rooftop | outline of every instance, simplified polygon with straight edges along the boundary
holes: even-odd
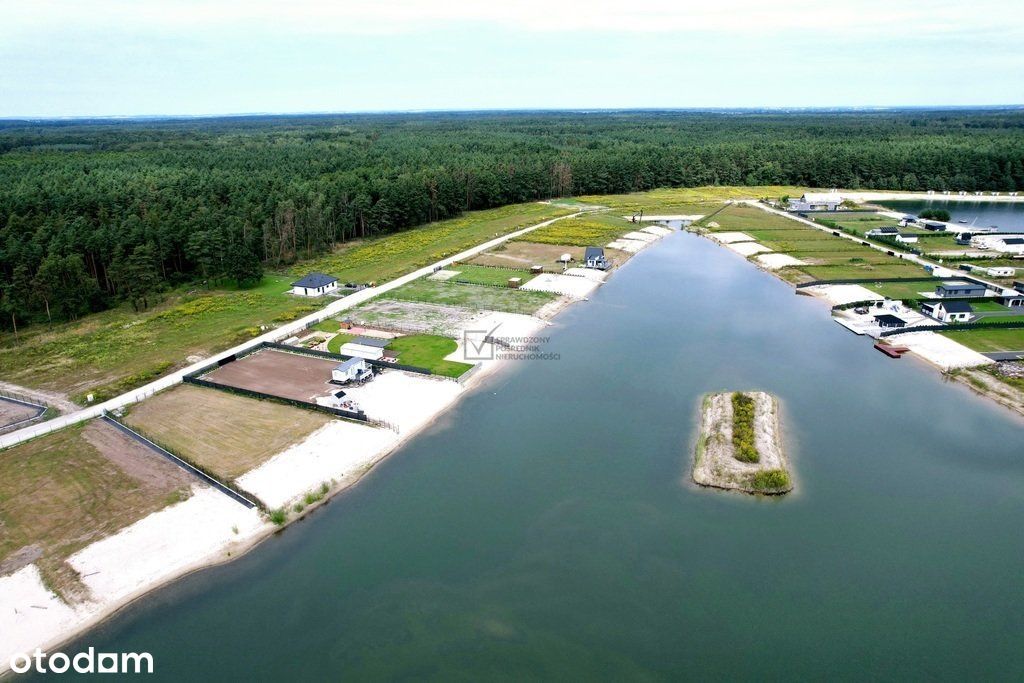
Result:
[[[337,278],[321,273],[313,272],[295,282],[291,283],[293,287],[316,288],[323,287],[335,282],[337,282]]]
[[[335,367],[335,370],[346,371],[354,367],[358,366],[365,365],[365,359],[358,357],[353,357],[341,363]]]
[[[973,308],[968,302],[962,301],[950,301],[941,303],[945,311],[949,313],[973,313]]]
[[[355,344],[383,349],[392,341],[391,339],[363,336],[359,336],[349,342],[351,344]]]

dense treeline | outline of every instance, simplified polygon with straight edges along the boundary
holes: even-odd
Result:
[[[616,193],[671,186],[783,184],[901,189],[1024,190],[1024,112],[964,111],[805,114],[668,112],[520,113],[270,117],[156,121],[0,122],[0,281],[5,327],[29,320],[68,319],[124,299],[143,309],[159,289],[185,280],[256,282],[265,263],[275,266],[324,251],[345,240],[391,232],[476,209],[564,195]]]

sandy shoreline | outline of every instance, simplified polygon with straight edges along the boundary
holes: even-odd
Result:
[[[10,608],[0,615],[0,633],[18,635],[0,642],[0,676],[7,672],[11,655],[39,648],[54,652],[149,594],[193,573],[240,558],[260,543],[308,515],[338,495],[355,487],[378,465],[456,405],[468,393],[482,387],[512,361],[499,359],[483,361],[464,384],[443,378],[414,378],[421,383],[437,383],[426,396],[434,402],[419,401],[420,409],[401,414],[399,432],[340,421],[329,424],[239,478],[258,495],[270,498],[269,507],[288,507],[316,489],[321,482],[330,484],[326,494],[290,515],[284,527],[272,524],[256,510],[247,510],[207,486],[196,486],[191,498],[154,513],[72,555],[67,562],[78,570],[93,596],[87,601],[68,606],[45,587],[34,563],[0,579],[0,606]],[[558,299],[558,305],[544,311],[544,318],[517,316],[516,334],[536,334],[567,307],[586,298],[568,295]],[[336,457],[340,436],[347,447],[354,442],[362,449]],[[199,545],[192,537],[197,526],[207,534]],[[379,379],[405,372],[390,370]],[[657,235],[647,245],[657,242],[662,235]],[[595,290],[603,279],[592,283]]]

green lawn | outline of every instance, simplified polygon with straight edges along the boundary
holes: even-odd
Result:
[[[995,352],[1024,351],[1024,327],[1020,328],[1000,329],[984,329],[942,332],[943,335],[963,345],[980,352]]]
[[[541,306],[557,299],[557,295],[544,292],[540,292],[433,281],[422,278],[387,293],[386,298],[395,300],[419,302],[455,306],[475,311],[490,310],[524,314],[530,315],[536,312]]]
[[[989,311],[996,311],[1000,312],[1009,310],[1007,307],[995,301],[980,301],[976,302],[971,302],[971,306],[976,312]]]
[[[458,377],[471,368],[471,364],[445,360],[443,359],[458,349],[456,342],[450,338],[437,335],[421,334],[398,337],[389,344],[388,348],[398,353],[398,362],[402,364],[425,368],[436,374],[454,378]]]
[[[454,277],[449,281],[500,286],[506,286],[509,279],[515,277],[521,278],[523,285],[535,276],[528,270],[514,270],[467,264],[458,264],[449,269],[458,271],[458,275]]]
[[[327,346],[328,351],[332,353],[340,353],[340,347],[347,343],[356,337],[356,335],[340,332],[329,340]]]
[[[730,205],[713,216],[705,218],[700,224],[705,227],[710,223],[717,223],[717,227],[707,227],[713,231],[742,231],[746,232],[752,230],[791,230],[801,228],[801,224],[789,218],[763,210],[757,207],[746,205]],[[808,227],[804,230],[810,231],[814,229]]]
[[[877,277],[881,278],[920,277],[923,271],[921,267],[905,263],[901,263],[894,259],[890,262],[882,263],[863,262],[815,266],[804,266],[799,268],[816,279],[821,280],[867,278]]]
[[[888,298],[900,300],[922,298],[922,292],[933,293],[940,279],[931,279],[927,280],[917,280],[898,282],[872,283],[861,285]]]
[[[591,214],[557,222],[523,236],[519,240],[535,243],[573,246],[603,246],[625,234],[643,227],[622,218],[608,214],[596,215]]]

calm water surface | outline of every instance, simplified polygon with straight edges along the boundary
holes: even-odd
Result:
[[[1024,423],[910,358],[892,361],[829,320],[827,308],[702,238],[676,233],[632,260],[588,303],[571,307],[550,330],[550,348],[561,360],[519,363],[466,397],[447,417],[386,461],[355,489],[235,563],[196,574],[146,599],[70,647],[153,652],[159,680],[338,678],[351,680],[541,678],[653,679],[858,678],[1020,679],[1024,672],[1024,532]],[[697,489],[686,481],[700,395],[719,389],[765,389],[781,396],[798,491],[786,499],[761,499]]]
[[[969,224],[973,223],[977,227],[995,226],[1002,232],[1024,232],[1024,203],[967,202],[940,200],[915,200],[913,201],[889,201],[877,203],[901,212],[917,214],[926,209],[944,209],[950,212],[953,223],[963,219]]]

